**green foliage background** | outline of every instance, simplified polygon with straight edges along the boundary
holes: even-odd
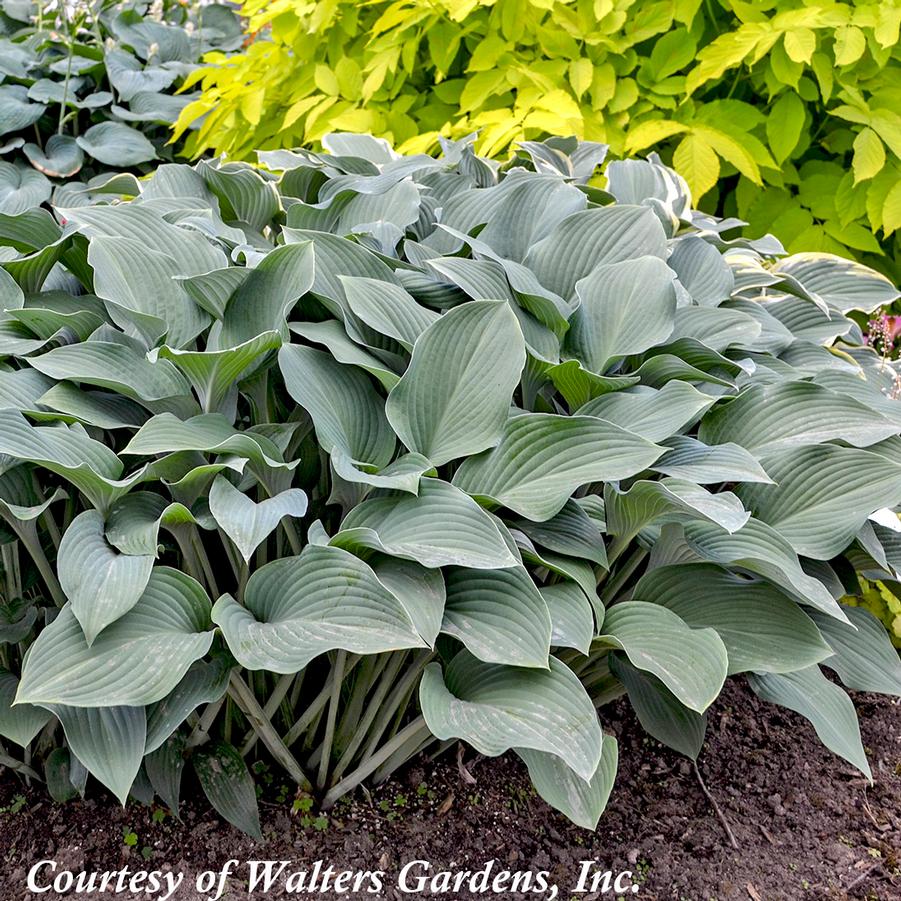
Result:
[[[316,143],[330,131],[348,130],[383,135],[409,153],[435,150],[439,134],[455,138],[479,130],[478,152],[497,156],[516,141],[563,133],[610,144],[615,157],[657,151],[685,177],[702,209],[750,221],[750,236],[772,231],[792,250],[822,250],[860,258],[898,279],[898,230],[901,224],[901,77],[898,44],[901,4],[896,0],[868,3],[783,0],[412,0],[360,4],[352,0],[247,0],[243,7],[256,40],[240,55],[209,54],[210,67],[191,76],[188,86],[200,83],[204,93],[183,111],[175,135],[207,116],[185,147],[195,156],[209,149],[247,160],[257,150]]]

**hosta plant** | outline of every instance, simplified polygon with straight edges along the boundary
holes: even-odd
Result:
[[[59,0],[52,2],[9,0],[0,4],[0,214],[14,215],[52,199],[55,205],[68,207],[90,203],[93,195],[128,196],[137,192],[133,173],[146,172],[157,158],[172,158],[168,129],[193,95],[177,91],[205,53],[214,50],[224,54],[239,47],[243,39],[239,18],[227,5],[169,0],[114,2],[110,0]]]
[[[604,704],[626,693],[649,734],[694,759],[702,746],[708,709],[728,677],[741,674],[761,697],[804,714],[828,746],[869,775],[852,701],[842,688],[899,693],[901,666],[882,626],[867,610],[838,601],[859,591],[857,573],[879,569],[898,577],[901,558],[890,510],[901,502],[901,411],[896,364],[866,345],[850,314],[890,304],[898,292],[881,274],[827,254],[784,255],[777,240],[744,240],[734,223],[694,212],[685,182],[654,160],[611,162],[604,192],[588,184],[606,148],[569,139],[526,144],[504,165],[477,157],[468,143],[446,143],[442,157],[402,156],[372,137],[332,135],[324,152],[261,153],[262,170],[238,163],[160,166],[133,202],[34,211],[12,218],[1,240],[11,249],[0,273],[0,515],[2,519],[2,762],[66,797],[82,792],[89,772],[119,797],[160,798],[177,809],[183,768],[189,763],[214,805],[235,824],[260,834],[248,761],[274,761],[325,809],[365,779],[381,780],[421,751],[439,752],[460,740],[486,755],[519,754],[541,795],[582,826],[595,827],[615,779],[618,743],[604,731]]]

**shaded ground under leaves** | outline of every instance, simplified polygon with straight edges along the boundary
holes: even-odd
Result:
[[[27,870],[35,861],[51,857],[70,870],[169,869],[186,873],[177,901],[200,899],[192,885],[198,872],[220,869],[227,860],[291,860],[291,869],[308,869],[318,858],[338,870],[385,870],[385,898],[417,898],[396,891],[397,871],[410,860],[429,860],[435,870],[479,869],[494,858],[496,869],[549,871],[562,899],[612,897],[608,894],[573,894],[582,860],[595,859],[603,869],[633,871],[639,899],[779,901],[857,898],[891,901],[901,898],[901,722],[899,701],[867,695],[855,696],[875,782],[873,786],[819,744],[810,726],[792,713],[761,704],[739,681],[727,688],[713,708],[699,768],[737,838],[738,850],[731,849],[723,828],[685,760],[647,738],[624,701],[602,711],[605,728],[620,738],[620,769],[611,802],[595,835],[575,827],[534,796],[523,767],[514,759],[482,760],[469,753],[459,768],[452,753],[435,763],[416,761],[405,773],[368,794],[361,791],[322,818],[315,811],[291,813],[293,799],[273,769],[261,806],[265,842],[260,846],[221,822],[189,784],[180,822],[160,809],[131,804],[124,810],[95,786],[85,803],[56,806],[6,773],[0,776],[0,900],[17,901],[58,898],[53,892],[30,896],[24,883]],[[229,880],[223,899],[278,898],[279,892],[247,894],[245,869]],[[524,895],[479,895],[467,891],[442,897],[520,897]],[[70,897],[147,897],[142,895],[84,894]],[[376,897],[350,893],[342,897]]]

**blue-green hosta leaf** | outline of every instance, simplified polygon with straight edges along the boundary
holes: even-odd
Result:
[[[214,331],[213,349],[226,349],[249,341],[265,332],[276,330],[283,338],[287,338],[286,318],[293,305],[313,287],[315,270],[313,246],[307,243],[283,246],[275,249],[264,258],[237,287],[227,304],[220,329]]]
[[[0,89],[0,135],[21,131],[36,122],[44,114],[46,107],[43,103],[29,103],[28,88],[22,85],[4,84]],[[7,52],[6,46],[3,53]]]
[[[594,775],[587,781],[578,776],[556,755],[534,750],[518,749],[517,753],[526,764],[530,778],[537,792],[548,804],[560,811],[578,826],[594,831],[606,806],[615,781],[618,764],[618,743],[613,735],[605,734],[603,738],[601,758]]]
[[[419,697],[423,715],[432,733],[441,740],[461,738],[486,756],[498,756],[511,749],[543,751],[558,757],[578,776],[587,781],[594,776],[601,758],[602,734],[594,706],[579,681],[569,668],[551,656],[548,670],[506,666],[480,661],[466,651],[460,651],[442,673],[439,663],[431,663],[426,668],[420,684]]]
[[[671,337],[672,341],[688,338],[695,340],[714,351],[721,353],[732,347],[746,348],[753,345],[762,332],[762,326],[758,320],[743,312],[723,307],[711,308],[689,306],[678,309],[675,314],[674,323]]]
[[[55,620],[40,633],[27,658],[17,696],[17,702],[45,705],[62,704],[72,707],[142,707],[160,700],[173,691],[193,663],[207,653],[214,638],[210,620],[210,602],[201,586],[187,575],[166,566],[154,569],[144,592],[131,609],[88,644],[71,605],[64,607]]]
[[[386,409],[388,420],[408,449],[426,456],[437,466],[457,458],[477,453],[498,443],[525,360],[525,347],[521,329],[509,305],[501,301],[474,301],[454,308],[426,329],[416,342],[408,370],[389,394]]]
[[[339,648],[362,654],[425,646],[402,600],[388,589],[365,562],[340,548],[308,545],[298,557],[279,559],[257,570],[247,583],[244,607],[227,594],[219,599],[213,609],[213,620],[222,630],[229,648],[238,661],[248,669],[285,673],[298,672],[318,655]]]
[[[214,481],[209,494],[210,511],[217,523],[235,544],[245,562],[249,563],[256,549],[272,533],[284,517],[301,517],[306,513],[308,502],[305,493],[299,489],[289,489],[257,503],[236,488],[224,477],[220,475]]]
[[[735,279],[731,268],[717,248],[703,239],[692,235],[674,241],[673,249],[667,261],[668,266],[677,274],[680,282],[695,303],[707,307],[715,307],[729,298],[735,288]]]
[[[146,730],[146,716],[143,708],[128,706],[110,706],[98,708],[71,707],[62,705],[47,705],[61,722],[70,750],[99,781],[112,791],[115,797],[124,805],[139,770],[144,753]]]
[[[621,491],[611,484],[605,485],[605,508],[608,533],[617,536],[633,537],[649,523],[661,521],[683,521],[688,518],[697,517],[717,524],[730,533],[738,531],[749,519],[750,514],[742,505],[740,500],[732,492],[711,493],[696,483],[674,478],[666,478],[659,481],[635,481],[627,491]]]
[[[356,462],[383,467],[392,459],[396,443],[385,414],[384,402],[365,374],[357,368],[343,365],[327,353],[298,345],[285,345],[279,353],[279,364],[288,391],[294,400],[306,409],[313,420],[318,441],[328,453],[337,448]]]
[[[358,547],[371,548],[394,556],[415,561],[428,568],[452,565],[483,569],[497,569],[515,566],[520,562],[507,545],[495,522],[474,500],[454,486],[437,479],[422,478],[418,496],[375,498],[367,500],[353,509],[343,521],[341,531],[332,538],[332,545],[351,548]]]
[[[613,605],[607,610],[603,626],[604,633],[597,642],[623,650],[633,665],[658,677],[681,702],[698,713],[703,713],[718,695],[726,677],[728,665],[727,650],[719,635],[711,628],[693,629],[672,611],[658,605],[641,601],[628,601]]]
[[[716,398],[701,392],[688,383],[680,381],[666,382],[660,390],[641,386],[604,394],[589,401],[576,411],[580,415],[595,416],[613,423],[652,441],[660,441],[674,435],[694,422],[698,416],[715,403]]]
[[[546,603],[524,567],[512,567],[500,570],[452,568],[446,575],[447,594],[442,631],[457,638],[480,660],[517,666],[547,668],[551,634],[551,620]]]
[[[446,598],[446,589],[441,570],[428,569],[415,562],[379,555],[368,561],[380,582],[402,601],[417,631],[428,646],[433,647],[441,628]]]
[[[838,686],[826,678],[818,666],[812,666],[792,673],[782,674],[748,674],[748,681],[754,692],[764,700],[793,710],[810,721],[820,739],[827,748],[853,765],[872,782],[872,775],[861,740],[857,716],[853,704],[847,694]]]
[[[39,206],[50,198],[52,188],[50,182],[42,173],[27,167],[0,161],[0,214],[16,215]]]
[[[157,158],[156,150],[149,140],[139,131],[121,123],[107,121],[90,127],[83,135],[76,138],[79,147],[89,155],[100,162],[113,167],[131,167]]]
[[[135,606],[148,584],[155,557],[150,555],[133,556],[120,553],[106,541],[104,515],[97,510],[88,510],[76,517],[64,534],[60,544],[57,566],[61,585],[72,606],[72,613],[81,626],[88,644],[92,644],[99,633]]]
[[[20,680],[12,673],[0,670],[0,735],[25,749],[51,718],[51,714],[45,709],[29,704],[22,703],[12,706]]]
[[[758,456],[778,450],[805,445],[814,445],[833,440],[841,440],[857,447],[865,447],[897,433],[898,426],[851,397],[842,395],[810,382],[793,381],[764,386],[751,386],[734,399],[718,405],[704,416],[697,437],[706,444],[733,442],[752,451]]]
[[[850,626],[816,612],[811,614],[827,643],[835,653],[822,661],[824,666],[834,670],[850,690],[877,692],[901,697],[901,663],[896,649],[892,646],[883,624],[867,610],[861,607],[843,607],[850,622]]]
[[[604,567],[607,565],[606,549],[598,526],[574,500],[570,499],[556,515],[542,522],[521,519],[511,520],[510,525],[526,534],[532,541],[552,551],[569,556],[585,559]]]
[[[232,665],[229,656],[218,654],[211,660],[198,660],[193,663],[175,687],[161,700],[149,706],[147,713],[147,730],[145,754],[150,754],[162,746],[184,721],[191,712],[201,705],[218,701],[226,692]]]
[[[218,199],[225,220],[245,223],[258,232],[262,232],[281,208],[279,193],[274,183],[249,164],[237,162],[231,163],[203,161],[196,167],[210,189]]]
[[[832,307],[844,313],[854,310],[869,312],[890,304],[901,295],[892,282],[882,274],[858,262],[829,254],[812,252],[794,254],[773,267],[774,273],[796,279],[808,292],[812,292]]]
[[[807,340],[828,345],[836,338],[847,334],[854,326],[854,321],[832,308],[824,311],[818,306],[798,297],[786,296],[787,297],[765,304],[766,312],[776,318],[795,338]]]
[[[182,776],[186,761],[184,755],[187,739],[183,734],[176,732],[152,752],[147,753],[143,761],[143,768],[154,792],[171,811],[178,818]]]
[[[703,559],[725,566],[737,566],[764,577],[785,590],[803,603],[846,622],[844,613],[824,584],[803,570],[797,555],[789,543],[772,527],[752,517],[739,531],[731,534],[715,524],[697,521],[686,522],[684,527],[685,539],[689,548]]]
[[[40,399],[53,384],[51,380],[33,370],[24,369],[22,370],[0,371],[0,409],[17,411],[34,410]]]
[[[68,178],[74,175],[81,169],[84,159],[84,155],[75,138],[69,135],[53,134],[47,141],[43,149],[36,144],[30,143],[24,145],[23,152],[35,168],[46,175],[55,178]]]
[[[341,478],[350,483],[367,485],[376,488],[398,490],[418,495],[420,479],[426,473],[435,474],[434,468],[429,460],[418,454],[405,454],[381,469],[367,464],[357,464],[343,451],[337,445],[332,451],[331,460],[335,473]]]
[[[584,369],[577,360],[569,360],[547,367],[546,373],[565,400],[570,410],[576,411],[597,397],[613,392],[622,391],[638,383],[640,379],[636,376],[602,376]]]
[[[676,305],[674,274],[660,258],[648,256],[607,265],[598,266],[576,285],[576,295],[580,302],[571,319],[565,345],[568,352],[577,358],[592,372],[603,373],[625,356],[640,353],[666,340],[672,332]]]
[[[12,410],[0,410],[0,453],[21,461],[44,467],[68,480],[86,495],[95,506],[105,510],[118,497],[127,492],[135,481],[141,477],[141,472],[122,480],[123,465],[116,454],[105,445],[90,438],[80,426],[31,426],[19,412]]]
[[[523,262],[536,275],[543,286],[567,300],[572,297],[577,282],[595,270],[598,266],[648,256],[664,259],[666,255],[666,238],[663,229],[654,213],[646,206],[616,205],[591,209],[574,213],[555,226],[552,232],[530,248]]]
[[[707,714],[693,710],[681,703],[662,681],[655,676],[632,665],[624,655],[610,654],[610,670],[623,684],[628,692],[629,700],[644,730],[660,742],[695,761],[704,742],[707,723]]]
[[[70,209],[58,209],[58,214],[89,238],[107,236],[133,239],[146,246],[175,260],[178,274],[182,276],[200,275],[227,266],[227,258],[224,252],[196,230],[180,227],[171,223],[145,205],[135,204],[95,205]]]
[[[254,270],[238,266],[226,266],[226,267],[191,276],[178,276],[176,280],[180,282],[186,291],[200,307],[207,311],[214,319],[221,320],[232,296]]]
[[[229,822],[257,841],[262,841],[257,800],[253,779],[241,754],[232,746],[220,740],[198,750],[191,758],[202,788],[213,807]]]
[[[293,468],[296,464],[282,462],[281,453],[276,445],[261,433],[250,431],[238,431],[223,415],[215,413],[199,415],[183,421],[168,413],[163,413],[151,418],[137,433],[123,450],[123,454],[144,456],[188,451],[244,457],[262,467]]]
[[[159,357],[168,360],[190,381],[199,399],[204,412],[219,412],[232,388],[246,376],[265,355],[280,348],[282,344],[281,336],[275,331],[268,331],[235,347],[216,351],[201,351],[185,350],[165,345],[151,352],[149,358],[153,361]]]
[[[175,532],[178,526],[197,523],[189,508],[178,502],[169,502],[161,494],[145,491],[132,491],[113,504],[108,513],[105,525],[105,537],[111,546],[125,555],[158,557],[160,545],[159,532],[162,525]]]
[[[375,377],[388,392],[398,383],[400,376],[395,372],[381,359],[351,339],[342,323],[336,320],[326,320],[319,322],[289,322],[289,330],[311,343],[323,345],[339,363],[355,366]]]
[[[796,602],[769,582],[744,577],[712,564],[696,563],[658,567],[645,574],[638,582],[632,596],[637,600],[649,601],[667,607],[694,628],[708,627],[716,630],[727,649],[730,674],[749,671],[762,672],[788,672],[822,662],[831,652],[816,626]],[[844,632],[849,626],[812,611],[815,618],[833,623]]]
[[[344,288],[347,305],[355,316],[380,333],[396,340],[408,350],[412,349],[419,336],[434,322],[439,318],[438,314],[417,303],[411,295],[399,286],[371,278],[338,276]]]
[[[827,560],[841,553],[851,542],[870,514],[885,506],[894,507],[901,502],[901,467],[879,455],[865,450],[831,445],[821,445],[780,451],[766,456],[763,461],[776,485],[741,485],[736,492],[757,519],[772,526],[789,542],[798,554],[816,559]]]
[[[142,318],[151,317],[156,323],[151,333],[153,343],[164,335],[173,347],[183,347],[199,335],[210,322],[209,314],[196,305],[174,276],[180,274],[178,263],[167,255],[147,246],[146,242],[128,238],[98,236],[89,242],[88,261],[94,272],[94,289],[97,295],[109,302],[110,316],[124,328],[133,321],[133,312]]]
[[[489,498],[532,520],[541,521],[549,519],[561,510],[575,489],[586,483],[626,478],[644,470],[660,456],[662,449],[634,433],[591,416],[563,416],[539,413],[528,413],[508,418],[499,444],[491,450],[465,461],[454,475],[454,484],[472,495]]]
[[[551,645],[557,647],[567,647],[575,649],[586,655],[589,653],[590,645],[595,633],[595,616],[591,605],[583,590],[574,582],[563,581],[544,586],[539,589],[548,609],[551,620]]]
[[[150,361],[135,348],[125,344],[93,340],[77,344],[60,347],[28,360],[31,366],[50,377],[108,389],[140,402],[149,402],[154,405],[161,401],[183,398],[190,393],[189,384],[167,360]],[[183,399],[177,406],[185,407]]]
[[[714,445],[707,445],[689,436],[675,436],[661,442],[670,449],[650,468],[669,476],[702,484],[729,482],[773,483],[771,479],[755,457],[744,448],[731,442]]]

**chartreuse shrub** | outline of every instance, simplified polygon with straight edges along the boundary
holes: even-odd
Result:
[[[333,130],[375,132],[409,152],[431,151],[440,135],[456,138],[478,131],[477,150],[495,156],[514,143],[560,133],[608,143],[617,157],[656,150],[686,178],[694,196],[708,210],[749,221],[751,237],[773,232],[793,251],[825,251],[864,258],[899,281],[901,215],[901,5],[895,0],[773,0],[751,3],[732,0],[422,0],[359,2],[352,0],[245,0],[243,9],[257,38],[241,55],[214,54],[186,83],[203,87],[203,95],[183,110],[175,132],[200,124],[184,146],[193,155],[208,149],[251,160],[255,150],[310,144]]]
[[[459,739],[491,757],[512,750],[524,760],[539,793],[580,825],[595,827],[615,778],[618,744],[604,729],[603,704],[626,693],[648,733],[694,759],[702,746],[708,709],[729,676],[743,675],[757,695],[807,716],[827,746],[869,775],[852,701],[842,688],[899,693],[901,666],[881,624],[863,608],[840,602],[874,566],[898,579],[898,534],[884,523],[901,500],[901,415],[897,366],[864,344],[850,313],[889,304],[898,294],[887,278],[854,262],[823,254],[784,255],[777,241],[743,239],[732,223],[692,211],[687,185],[661,164],[611,162],[606,192],[587,184],[606,148],[567,139],[529,145],[505,168],[449,142],[442,157],[400,156],[374,138],[337,134],[325,140],[332,154],[280,151],[262,154],[271,175],[240,163],[161,166],[132,202],[24,213],[13,219],[0,278],[0,515],[2,519],[2,763],[32,777],[43,774],[57,798],[82,793],[89,772],[120,798],[158,796],[175,809],[186,763],[221,813],[254,835],[260,833],[248,761],[273,761],[326,808],[365,779],[381,780],[422,749],[439,751]]]
[[[166,147],[170,127],[193,95],[176,92],[205,52],[215,49],[222,53],[239,48],[243,39],[239,18],[227,5],[157,0],[151,3],[140,0],[59,0],[52,2],[5,0],[0,5],[0,214],[14,215],[49,200],[66,207],[90,203],[93,192],[114,196],[137,194],[134,173],[146,172],[159,155],[171,158],[173,148]]]

